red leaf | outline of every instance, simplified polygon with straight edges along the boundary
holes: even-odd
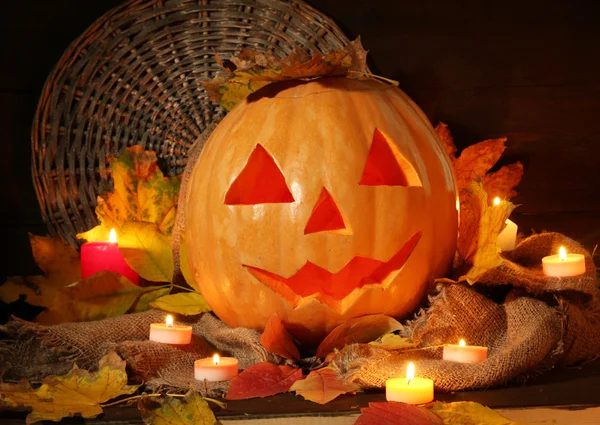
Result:
[[[351,392],[354,393],[360,389],[358,385],[353,383],[347,383],[338,379],[336,372],[328,367],[312,371],[304,380],[295,382],[289,390],[294,391],[306,399],[320,404],[324,404],[334,399],[339,395]]]
[[[238,400],[259,397],[265,397],[289,391],[292,384],[301,379],[303,379],[302,370],[288,366],[277,366],[268,362],[262,362],[246,369],[232,380],[226,398],[228,400]]]
[[[443,421],[436,414],[425,408],[398,402],[376,402],[370,403],[368,408],[361,408],[361,415],[353,425],[443,425]]]
[[[261,344],[270,352],[291,360],[300,360],[300,354],[296,346],[287,332],[278,316],[274,313],[268,321],[260,340]]]
[[[348,320],[335,328],[331,332],[321,343],[317,350],[316,358],[321,358],[332,352],[337,348],[341,348],[348,344],[355,343],[367,343],[375,340],[384,334],[392,332],[401,328],[401,324],[391,317],[381,314],[375,314]]]

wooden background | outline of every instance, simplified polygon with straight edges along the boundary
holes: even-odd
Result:
[[[441,120],[449,125],[460,148],[487,138],[503,136],[509,137],[503,164],[518,160],[525,164],[525,175],[514,203],[520,204],[512,217],[524,232],[547,230],[560,231],[580,241],[591,250],[600,242],[600,197],[596,194],[600,176],[600,28],[597,22],[600,10],[595,1],[429,0],[411,2],[400,0],[311,0],[312,5],[336,21],[350,39],[360,36],[369,53],[369,65],[375,73],[399,81],[401,88],[419,104],[434,124]],[[39,96],[46,78],[69,44],[107,10],[119,4],[122,0],[19,0],[2,3],[0,87],[0,180],[2,187],[0,226],[3,247],[1,277],[36,273],[37,269],[32,261],[27,233],[46,234],[31,180],[30,161],[30,129]]]

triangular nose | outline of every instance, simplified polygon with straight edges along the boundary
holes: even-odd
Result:
[[[305,228],[304,234],[331,231],[348,230],[341,212],[330,194],[324,187],[315,205]]]

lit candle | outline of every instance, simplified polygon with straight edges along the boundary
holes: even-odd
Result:
[[[172,315],[168,315],[166,318],[165,323],[152,323],[150,326],[150,330],[149,339],[156,342],[181,345],[190,343],[192,335],[192,327],[188,325],[174,324]]]
[[[386,381],[386,399],[389,401],[403,402],[409,404],[423,404],[432,401],[434,396],[434,388],[432,379],[415,377],[414,363],[410,362],[407,369],[407,374],[405,378],[394,378]]]
[[[507,218],[505,222],[506,225],[503,229],[498,236],[497,243],[501,250],[505,252],[514,250],[515,246],[518,227],[514,222]],[[501,201],[499,197],[495,197],[493,203],[495,206],[499,205]]]
[[[561,246],[559,249],[559,255],[554,255],[546,256],[542,258],[543,271],[546,276],[560,277],[575,276],[583,274],[586,270],[585,261],[585,257],[581,254],[567,253],[565,248]]]
[[[110,233],[109,242],[90,242],[84,243],[81,247],[80,254],[81,270],[82,280],[102,271],[110,271],[118,273],[125,277],[135,284],[139,284],[139,275],[131,269],[131,268],[125,261],[118,247],[115,229],[111,229]]]
[[[211,358],[204,358],[196,360],[194,364],[195,380],[219,381],[227,381],[238,375],[238,361],[236,358],[228,357],[220,357],[217,353]]]
[[[465,340],[461,339],[458,345],[454,344],[448,344],[443,347],[443,360],[444,360],[462,363],[479,363],[487,359],[488,352],[488,348],[483,346],[470,346],[466,344]]]

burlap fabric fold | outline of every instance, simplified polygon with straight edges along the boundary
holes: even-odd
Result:
[[[355,344],[346,347],[332,357],[331,363],[343,379],[359,383],[363,388],[382,388],[388,378],[404,376],[408,362],[413,361],[420,376],[432,379],[437,390],[446,391],[492,387],[527,378],[557,365],[570,365],[592,359],[600,355],[600,315],[595,266],[590,255],[580,244],[558,233],[541,233],[522,240],[513,252],[506,255],[502,265],[484,274],[475,287],[464,283],[439,283],[427,306],[403,328],[402,335],[419,345],[417,350],[388,351],[371,345]],[[586,273],[580,276],[559,278],[545,276],[542,271],[541,258],[556,253],[562,244],[570,252],[583,254],[586,259]],[[478,364],[466,364],[443,361],[441,345],[458,342],[462,337],[472,345],[481,345],[489,347],[488,359]],[[500,302],[487,295],[489,289],[502,284],[507,294]]]
[[[60,375],[68,372],[75,363],[81,368],[94,370],[103,356],[113,350],[126,360],[132,378],[143,380],[149,388],[184,392],[192,388],[204,395],[220,396],[227,390],[227,383],[207,383],[194,380],[194,363],[195,359],[212,356],[215,352],[238,358],[241,370],[262,361],[279,362],[279,358],[273,355],[261,346],[259,332],[243,328],[230,328],[210,313],[189,317],[179,316],[177,322],[190,324],[193,329],[192,343],[188,345],[168,345],[148,340],[150,324],[164,321],[165,312],[149,311],[144,313],[130,314],[104,320],[45,326],[16,319],[1,327],[4,338],[0,347],[0,359],[4,367],[2,379],[6,381],[17,381],[25,377],[34,383],[49,375]]]

